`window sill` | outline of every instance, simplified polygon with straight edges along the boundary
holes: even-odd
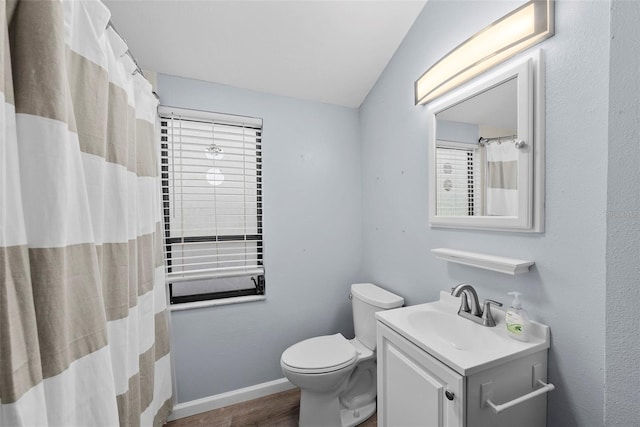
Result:
[[[266,300],[266,295],[253,295],[251,296],[245,296],[203,301],[184,303],[180,304],[170,305],[170,311],[178,311],[194,309],[217,306],[236,304],[260,301]]]

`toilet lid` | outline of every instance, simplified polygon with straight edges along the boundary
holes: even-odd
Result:
[[[305,340],[293,345],[284,351],[281,359],[283,363],[293,370],[300,372],[317,373],[334,371],[350,365],[355,362],[357,355],[355,347],[341,334],[315,337]]]

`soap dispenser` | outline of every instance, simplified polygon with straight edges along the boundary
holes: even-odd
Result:
[[[509,292],[508,295],[513,295],[514,298],[510,308],[506,311],[505,320],[509,336],[517,340],[525,342],[529,340],[529,317],[526,311],[522,306],[519,298],[522,293],[513,291],[515,292]]]

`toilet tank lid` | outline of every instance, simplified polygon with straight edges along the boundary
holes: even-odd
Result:
[[[353,296],[371,305],[384,309],[389,309],[402,306],[404,302],[403,298],[379,287],[371,283],[351,284],[351,292]]]

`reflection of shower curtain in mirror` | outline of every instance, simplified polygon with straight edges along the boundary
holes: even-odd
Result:
[[[517,181],[518,171],[518,151],[512,141],[499,143],[493,143],[485,145],[487,165],[486,214],[494,216],[514,216],[518,214],[518,185]]]

